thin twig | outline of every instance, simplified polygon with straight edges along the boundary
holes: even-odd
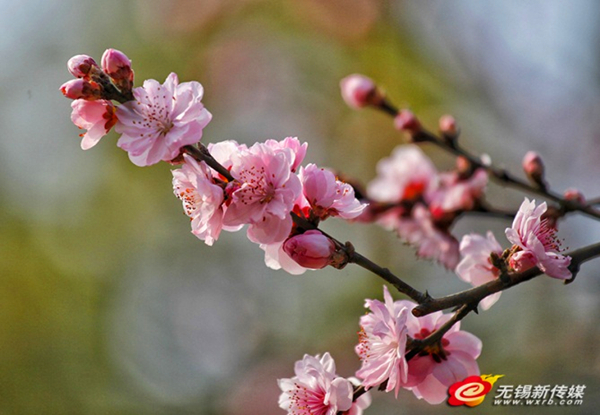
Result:
[[[414,339],[410,342],[413,346],[410,351],[406,355],[406,360],[408,361],[418,354],[422,350],[427,346],[434,344],[440,341],[445,334],[457,323],[472,311],[477,310],[477,304],[463,304],[445,324],[423,339],[419,340]]]
[[[499,278],[468,290],[438,298],[430,298],[413,309],[414,316],[423,316],[438,311],[467,304],[478,303],[484,298],[497,292],[502,291],[538,276],[544,273],[539,268],[535,267],[520,273],[509,273],[505,278]],[[600,255],[600,243],[596,243],[576,250],[568,254],[571,258],[570,270],[574,273],[573,279],[579,268],[580,265]]]
[[[351,252],[349,262],[357,265],[379,276],[392,285],[399,291],[420,304],[421,303],[429,301],[430,296],[426,293],[422,293],[403,281],[392,273],[388,268],[384,268],[376,264],[367,258],[356,252]]]
[[[591,204],[583,204],[573,200],[566,200],[560,195],[548,189],[535,186],[513,175],[505,169],[498,168],[484,163],[480,158],[475,156],[458,144],[458,142],[445,140],[424,129],[418,131],[411,134],[414,142],[426,142],[434,145],[457,156],[461,156],[470,162],[474,169],[480,168],[484,169],[497,181],[511,187],[519,189],[525,192],[536,194],[553,201],[560,205],[563,214],[574,211],[578,211],[600,220],[600,211],[593,208]],[[393,117],[398,114],[398,109],[386,99],[376,108]]]
[[[215,159],[211,155],[208,150],[203,144],[199,143],[198,148],[191,145],[187,145],[183,147],[184,151],[198,161],[203,161],[212,168],[229,181],[233,181],[234,179],[230,172]]]

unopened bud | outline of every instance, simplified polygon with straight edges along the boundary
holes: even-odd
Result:
[[[419,132],[422,128],[421,124],[417,118],[414,113],[409,110],[403,109],[398,112],[394,119],[395,128],[401,131],[405,131],[413,134]]]
[[[537,258],[532,252],[528,251],[518,251],[511,255],[509,259],[509,267],[516,272],[523,272],[536,266],[537,262]]]
[[[69,59],[67,66],[70,73],[77,78],[88,78],[93,68],[99,68],[97,64],[93,58],[87,55],[76,55]]]
[[[341,93],[344,100],[350,107],[358,109],[369,105],[378,104],[381,100],[383,98],[378,90],[376,85],[373,80],[363,75],[357,74],[352,74],[342,79],[340,82]]]
[[[578,190],[573,188],[572,188],[565,190],[565,191],[563,195],[565,200],[572,201],[576,202],[580,204],[585,204],[585,198],[582,193]]]
[[[286,240],[283,245],[283,250],[297,263],[304,268],[315,269],[320,269],[330,265],[336,252],[336,247],[334,242],[317,230],[310,230],[292,237]]]
[[[454,137],[457,135],[457,131],[456,122],[454,117],[450,115],[443,115],[439,120],[439,128],[440,132],[446,136]]]
[[[113,81],[120,89],[131,90],[133,84],[134,74],[131,65],[130,59],[122,52],[115,49],[107,49],[102,56],[101,61],[102,69]]]
[[[92,101],[101,98],[102,89],[97,83],[80,78],[71,80],[63,84],[60,89],[64,96],[71,99],[82,99]]]
[[[545,169],[541,157],[535,152],[529,150],[524,157],[522,163],[523,169],[529,179],[535,184],[542,188],[546,187],[544,180],[544,175]]]
[[[456,159],[456,166],[457,172],[460,178],[463,179],[467,179],[472,175],[473,171],[473,167],[471,163],[466,157],[462,156],[458,156]]]

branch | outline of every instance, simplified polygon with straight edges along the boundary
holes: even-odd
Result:
[[[509,288],[531,279],[544,273],[539,268],[535,267],[520,273],[509,273],[494,280],[471,289],[439,298],[430,298],[413,309],[413,314],[418,317],[442,310],[467,304],[476,304],[489,295]],[[600,255],[600,243],[596,243],[572,252],[568,254],[572,258],[570,268],[573,273],[573,278],[565,283],[571,282],[574,278],[579,269],[580,265]]]
[[[309,221],[293,212],[291,212],[292,219],[297,226],[305,230],[318,230],[334,242],[339,249],[343,250],[347,257],[347,263],[353,263],[369,271],[382,278],[387,282],[394,286],[397,290],[417,302],[422,303],[431,299],[427,293],[423,293],[417,290],[392,273],[388,268],[383,268],[367,258],[355,251],[353,246],[350,242],[342,243],[330,235],[320,229],[315,225]]]
[[[203,161],[212,168],[229,181],[233,181],[234,179],[228,169],[223,166],[215,159],[212,157],[205,145],[198,143],[198,148],[191,145],[184,146],[183,151],[191,156],[198,161]]]
[[[457,323],[472,311],[476,310],[477,304],[465,304],[457,310],[451,318],[438,329],[422,340],[412,339],[411,343],[413,347],[405,356],[407,363],[426,347],[440,341],[447,332]],[[354,388],[352,398],[353,403],[368,390],[363,385],[359,385]],[[387,380],[378,386],[378,390],[384,390]],[[337,415],[342,415],[343,411],[338,411]]]
[[[422,350],[427,346],[435,343],[441,341],[442,337],[457,323],[472,311],[476,311],[477,307],[477,303],[463,304],[448,321],[428,336],[420,340],[415,339],[411,340],[411,344],[414,346],[406,355],[406,360],[408,361],[418,354]]]
[[[596,219],[600,219],[600,211],[592,208],[591,204],[583,204],[573,200],[566,200],[560,195],[545,188],[534,186],[523,180],[513,175],[506,170],[483,163],[480,158],[472,154],[462,147],[454,140],[445,140],[424,129],[412,132],[412,138],[415,143],[424,142],[432,143],[438,147],[457,156],[461,156],[470,162],[474,169],[480,168],[484,169],[497,181],[505,185],[538,195],[558,203],[561,207],[563,214],[573,211],[578,211]],[[382,103],[375,107],[393,117],[398,116],[398,109],[386,99]]]
[[[349,254],[349,262],[357,265],[379,276],[392,285],[400,292],[403,293],[415,301],[420,304],[430,301],[431,297],[427,293],[423,293],[415,289],[393,274],[388,268],[384,268],[376,264],[367,258],[352,250]]]

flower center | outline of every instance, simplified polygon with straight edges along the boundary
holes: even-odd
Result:
[[[413,181],[408,183],[404,190],[402,195],[401,200],[406,200],[413,201],[417,199],[421,196],[425,189],[425,183],[421,181]]]
[[[311,390],[299,383],[294,383],[295,388],[291,392],[289,414],[292,415],[325,415],[330,406],[325,404],[325,393],[320,388],[316,388],[316,390]]]
[[[174,126],[169,109],[165,104],[167,97],[162,88],[158,87],[155,94],[146,96],[144,105],[138,101],[137,104],[141,111],[143,116],[142,122],[137,122],[144,128],[156,132],[162,136],[166,136]],[[173,96],[172,99],[176,99]]]
[[[435,362],[440,363],[445,360],[447,360],[447,356],[451,353],[444,349],[444,347],[447,347],[450,343],[446,338],[442,338],[441,340],[431,345],[426,346],[419,354],[419,356],[425,356],[430,355]],[[416,339],[421,340],[427,337],[431,334],[430,330],[426,328],[422,328],[419,332],[412,336]]]
[[[560,240],[556,237],[556,228],[550,226],[548,220],[545,219],[541,221],[538,232],[536,232],[536,236],[543,245],[546,251],[551,251],[560,252],[561,248],[561,244]]]
[[[267,181],[266,176],[266,170],[264,166],[258,168],[254,165],[249,168],[240,171],[239,176],[239,180],[242,184],[238,191],[236,193],[242,203],[246,205],[255,203],[266,204],[270,202],[274,198],[276,193],[273,184]]]

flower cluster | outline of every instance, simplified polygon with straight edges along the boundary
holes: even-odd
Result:
[[[341,81],[342,97],[352,108],[377,107],[394,116],[395,127],[410,134],[412,144],[400,146],[377,164],[377,177],[363,190],[342,180],[335,173],[311,163],[303,165],[308,146],[294,136],[247,145],[231,140],[204,145],[199,142],[212,116],[202,102],[204,87],[196,81],[180,83],[176,74],[171,73],[163,84],[151,79],[134,89],[134,75],[130,59],[120,51],[107,49],[99,65],[88,55],[77,55],[68,61],[68,70],[76,78],[63,84],[59,90],[72,101],[71,121],[85,131],[80,145],[84,150],[93,147],[113,128],[121,135],[116,145],[128,152],[130,160],[138,166],[149,166],[164,161],[181,167],[172,171],[173,191],[190,220],[193,235],[212,246],[224,231],[235,232],[245,228],[247,237],[264,251],[266,266],[297,274],[330,266],[341,268],[351,261],[384,278],[420,304],[406,300],[395,301],[385,286],[382,301],[367,298],[364,305],[370,311],[360,318],[359,344],[354,348],[362,364],[353,378],[338,377],[335,364],[328,352],[321,356],[306,356],[295,364],[295,376],[279,380],[279,406],[291,415],[359,415],[371,404],[370,388],[398,394],[401,388],[434,405],[446,400],[449,386],[479,373],[478,359],[482,348],[480,339],[460,329],[460,320],[478,305],[488,310],[499,298],[498,284],[489,284],[484,295],[473,289],[461,302],[422,311],[436,301],[355,252],[350,243],[343,244],[319,229],[321,222],[331,217],[377,223],[397,233],[401,239],[417,248],[418,257],[436,260],[475,287],[501,278],[506,283],[533,268],[559,280],[572,279],[571,257],[562,255],[556,234],[558,217],[576,209],[600,218],[600,213],[583,204],[585,199],[577,190],[568,190],[561,201],[561,211],[525,198],[505,235],[512,246],[504,250],[492,233],[464,235],[460,244],[449,230],[460,215],[468,211],[487,212],[483,197],[489,175],[500,175],[485,161],[463,152],[457,144],[458,130],[453,116],[440,118],[440,138],[428,133],[410,110],[395,110],[372,80],[359,74],[350,76]],[[440,173],[416,143],[430,141],[446,147],[459,156],[454,170]],[[549,195],[544,175],[544,164],[537,153],[528,152],[522,164],[534,192]],[[438,311],[458,305],[454,316]],[[510,179],[522,188],[529,185]]]
[[[550,221],[542,216],[547,212],[547,206],[545,202],[536,207],[535,201],[530,201],[526,198],[519,208],[511,227],[506,229],[505,233],[507,238],[514,246],[504,251],[491,232],[487,233],[486,237],[476,234],[465,235],[460,244],[462,259],[456,268],[456,272],[461,279],[475,286],[494,280],[500,276],[502,266],[508,271],[522,272],[536,266],[547,275],[554,278],[565,280],[571,278],[572,274],[568,268],[571,261],[571,257],[560,254],[560,244],[556,236],[556,227],[551,225]],[[497,292],[483,299],[480,304],[483,309],[489,309],[500,297],[501,293]]]
[[[335,415],[339,412],[350,415],[361,415],[371,402],[370,394],[364,394],[353,402],[353,384],[357,382],[352,378],[348,379],[340,377],[336,374],[336,366],[329,353],[325,353],[322,357],[306,355],[295,366],[295,377],[280,379],[278,383],[282,392],[279,399],[279,406],[291,415]]]
[[[236,231],[248,224],[247,237],[265,251],[265,260],[268,266],[275,269],[283,268],[294,274],[302,273],[307,269],[319,269],[343,260],[338,256],[337,248],[333,241],[317,230],[300,229],[294,225],[292,214],[300,216],[314,224],[329,217],[353,218],[359,215],[367,205],[358,201],[351,186],[338,180],[332,172],[312,165],[300,167],[308,147],[293,136],[280,141],[271,140],[248,147],[231,140],[209,145],[208,150],[219,163],[227,168],[231,175],[231,180],[209,169],[203,161],[198,162],[185,154],[182,168],[173,172],[174,194],[182,200],[186,214],[192,219],[192,232],[211,246],[218,237],[221,230]]]
[[[67,98],[73,99],[71,119],[77,127],[88,130],[82,137],[81,147],[85,150],[94,146],[114,127],[121,136],[117,143],[119,147],[127,151],[132,162],[139,166],[147,166],[163,161],[170,161],[178,157],[183,146],[197,143],[202,136],[202,131],[213,117],[202,105],[203,87],[199,82],[187,82],[179,84],[177,74],[171,73],[163,84],[153,80],[146,80],[142,87],[133,88],[134,73],[129,58],[121,52],[113,49],[108,49],[103,54],[100,67],[91,56],[83,55],[76,55],[68,61],[69,72],[77,78],[63,84],[60,89]],[[112,100],[119,101],[123,105],[115,106]]]
[[[72,120],[77,126],[89,130],[83,135],[82,148],[90,149],[114,127],[121,136],[116,144],[128,152],[130,160],[138,166],[147,166],[163,161],[181,165],[180,169],[173,171],[173,191],[182,202],[185,213],[191,220],[192,233],[210,246],[217,240],[222,230],[236,231],[248,224],[247,237],[264,250],[266,264],[273,269],[283,268],[294,274],[331,265],[343,266],[345,260],[334,242],[317,230],[294,227],[292,215],[298,215],[316,227],[320,221],[337,216],[347,220],[359,216],[367,205],[357,200],[352,187],[338,179],[332,172],[312,164],[301,167],[308,146],[292,136],[280,141],[270,140],[249,146],[229,140],[207,146],[211,158],[229,172],[226,176],[210,168],[205,161],[186,154],[186,147],[197,144],[212,116],[202,103],[203,87],[199,82],[179,83],[177,75],[172,72],[163,84],[151,79],[144,82],[142,87],[133,88],[133,73],[130,60],[121,52],[109,48],[102,57],[102,68],[88,55],[77,55],[68,62],[69,71],[77,78],[64,84],[61,89],[64,95],[73,100]]]
[[[417,341],[425,338],[437,330],[450,319],[450,315],[437,312],[421,318],[414,317],[410,311],[417,305],[411,301],[403,300],[394,302],[388,290],[384,286],[384,303],[377,300],[366,300],[365,306],[371,311],[360,319],[359,343],[355,349],[362,362],[362,366],[355,375],[361,379],[364,386],[368,388],[384,384],[386,391],[395,391],[396,397],[401,387],[410,390],[419,398],[433,404],[442,403],[447,397],[448,386],[468,376],[480,373],[476,360],[480,354],[482,345],[480,340],[471,334],[460,330],[460,323],[455,324],[437,343],[427,346],[411,359],[407,361],[406,356],[407,349],[415,346]]]
[[[377,166],[377,177],[367,186],[367,194],[371,204],[361,219],[365,221],[375,221],[388,229],[396,231],[401,239],[417,247],[417,254],[421,257],[435,259],[451,270],[459,263],[459,243],[449,231],[450,227],[461,212],[474,209],[479,203],[488,180],[487,173],[482,168],[472,171],[468,169],[439,173],[429,158],[415,145],[397,146],[391,156],[380,161]]]

